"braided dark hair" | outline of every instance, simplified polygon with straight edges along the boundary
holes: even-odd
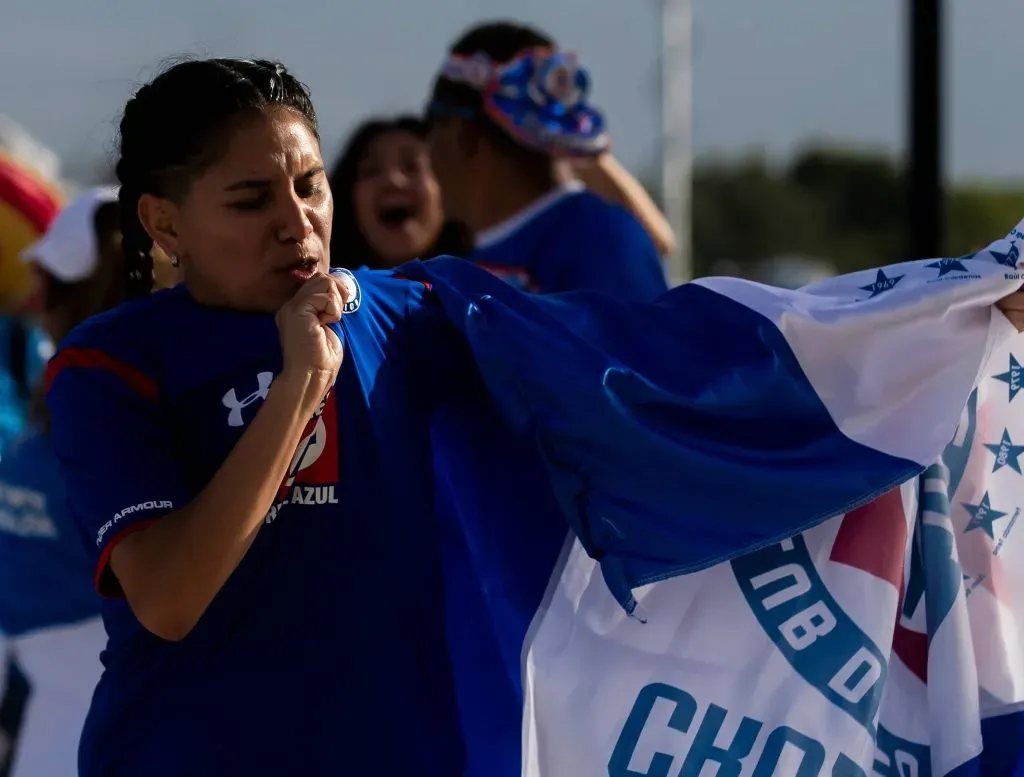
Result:
[[[153,285],[152,239],[138,218],[138,202],[143,193],[178,201],[186,195],[193,180],[225,153],[233,121],[244,115],[261,112],[272,106],[288,107],[303,117],[319,140],[317,118],[307,87],[287,72],[281,63],[265,60],[217,59],[178,61],[136,92],[126,105],[120,125],[120,156],[115,170],[121,186],[119,198],[122,240],[127,278],[126,296],[130,298],[149,294]]]

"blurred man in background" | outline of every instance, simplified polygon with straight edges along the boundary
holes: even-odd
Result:
[[[446,217],[465,225],[473,235],[474,249],[465,257],[522,289],[543,293],[588,289],[604,291],[625,300],[651,301],[667,289],[657,245],[650,235],[661,235],[663,245],[671,240],[671,229],[647,229],[619,200],[644,215],[647,225],[665,221],[645,193],[642,208],[634,195],[644,190],[634,180],[623,186],[624,168],[613,163],[603,114],[588,102],[589,75],[571,53],[559,51],[552,38],[533,28],[509,21],[474,25],[453,44],[435,80],[426,110],[432,166],[442,191]],[[591,191],[576,176],[583,172]]]

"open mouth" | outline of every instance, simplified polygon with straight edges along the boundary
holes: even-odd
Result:
[[[378,217],[381,223],[386,227],[392,229],[397,229],[402,227],[417,216],[417,209],[411,205],[392,205],[383,207],[378,211]]]
[[[297,262],[285,268],[285,271],[294,278],[301,281],[308,280],[317,274],[318,263],[315,259],[305,260],[306,261]]]

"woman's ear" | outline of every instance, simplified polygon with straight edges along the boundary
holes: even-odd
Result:
[[[154,290],[172,287],[181,281],[181,272],[180,268],[172,264],[166,253],[161,249],[159,245],[155,245],[151,253],[154,267]]]
[[[178,236],[175,226],[178,213],[177,205],[170,200],[146,193],[139,198],[137,209],[138,218],[143,227],[155,245],[160,247],[164,253],[170,256],[179,254],[178,245]]]

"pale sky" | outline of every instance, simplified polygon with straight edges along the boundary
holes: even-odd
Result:
[[[640,175],[650,175],[657,166],[659,21],[657,0],[339,0],[87,0],[0,0],[0,112],[10,115],[62,155],[69,173],[111,153],[116,118],[133,87],[155,73],[163,57],[184,53],[278,57],[313,88],[327,153],[333,155],[348,128],[366,114],[419,108],[447,43],[468,24],[484,18],[513,17],[539,24],[579,53],[594,75],[596,103],[607,111],[617,154]],[[694,0],[694,152],[733,155],[761,148],[782,159],[805,143],[826,138],[841,143],[899,151],[903,146],[904,28],[903,4],[892,0]],[[1018,0],[947,0],[947,164],[953,177],[1024,178],[1021,142],[1024,108],[1017,91],[1024,4]]]

